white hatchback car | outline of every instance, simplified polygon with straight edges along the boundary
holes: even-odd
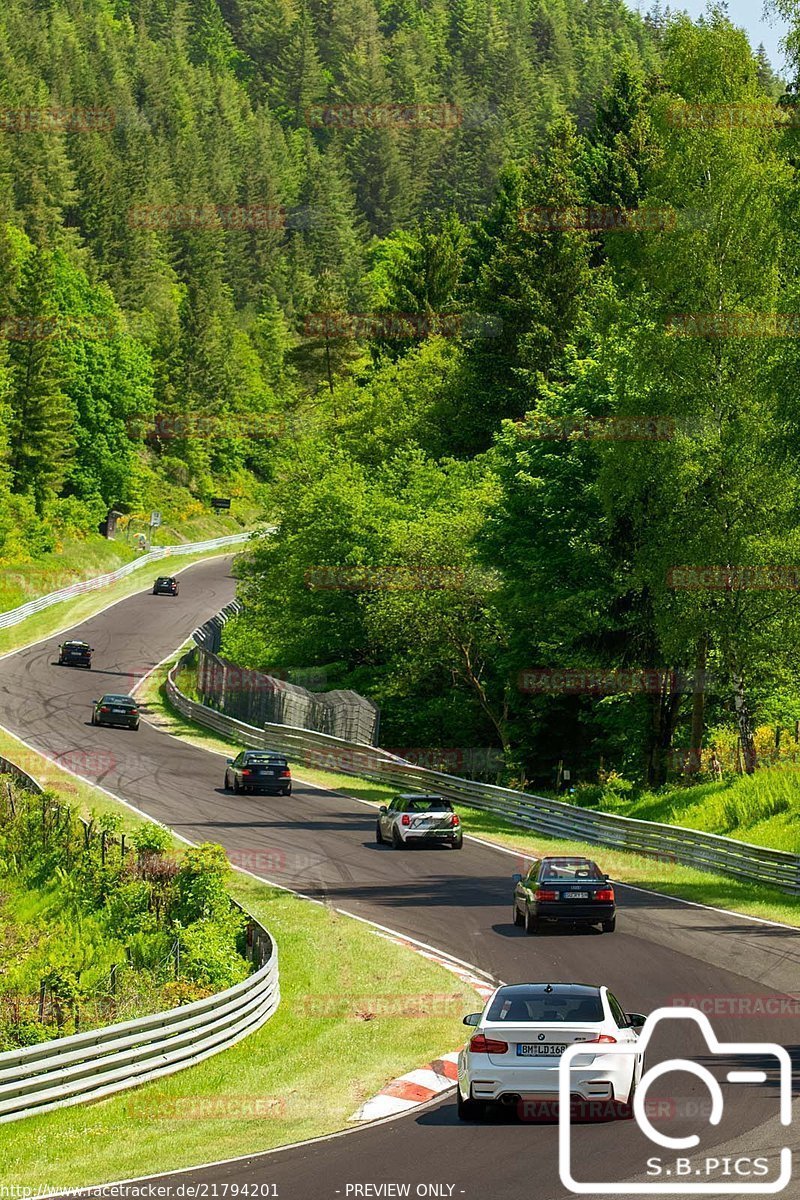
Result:
[[[637,1053],[638,1034],[647,1019],[641,1014],[626,1014],[608,988],[568,983],[530,983],[503,986],[496,990],[482,1013],[472,1013],[463,1020],[476,1030],[458,1058],[458,1115],[463,1121],[480,1117],[495,1103],[519,1106],[521,1101],[558,1101],[560,1056],[574,1043],[587,1043],[587,1054],[578,1056],[571,1068],[571,1099],[591,1105],[599,1101],[629,1108],[642,1073],[643,1054]],[[603,1045],[630,1043],[631,1054],[603,1055]]]
[[[403,794],[394,797],[390,804],[381,806],[376,824],[376,839],[379,845],[390,841],[396,849],[402,849],[414,843],[431,842],[444,842],[456,849],[461,849],[463,842],[463,833],[459,816],[453,811],[452,804],[438,795]]]

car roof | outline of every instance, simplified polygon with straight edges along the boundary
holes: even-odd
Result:
[[[69,639],[62,643],[62,645],[69,646],[84,646],[88,647],[88,643],[84,641],[76,639]]]
[[[560,856],[547,856],[537,860],[542,864],[563,864],[586,863],[592,863],[595,861],[585,856],[573,855],[568,856],[562,855]]]
[[[135,702],[133,697],[127,694],[104,694],[102,698],[103,700]]]
[[[500,986],[497,993],[506,996],[522,996],[534,994],[550,994],[564,996],[598,996],[602,990],[601,986],[572,983],[545,983],[526,983]]]
[[[439,793],[403,793],[395,795],[394,799],[413,800],[443,800],[444,798]]]
[[[156,582],[170,581],[174,581],[175,577],[171,576],[158,576]]]
[[[266,749],[256,749],[253,748],[242,751],[245,756],[251,755],[286,758],[287,756],[285,752]]]

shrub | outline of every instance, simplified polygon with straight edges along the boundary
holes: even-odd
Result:
[[[246,977],[249,972],[249,964],[242,958],[237,949],[237,940],[246,925],[246,918],[230,910],[225,918],[204,918],[182,929],[179,934],[182,968],[187,977],[214,990],[220,990],[232,986]]]
[[[225,887],[230,871],[228,860],[224,848],[209,842],[198,847],[187,850],[181,860],[177,880],[178,901],[174,915],[176,920],[185,925],[207,918],[223,918],[230,911],[230,903]]]
[[[139,856],[164,854],[172,845],[171,833],[163,826],[153,822],[146,822],[138,827],[134,833],[132,841]]]

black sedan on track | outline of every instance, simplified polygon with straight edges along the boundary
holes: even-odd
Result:
[[[102,725],[122,727],[138,730],[140,721],[138,704],[133,697],[128,695],[106,694],[100,699],[95,701],[91,719],[91,725]]]
[[[90,669],[93,650],[86,642],[78,640],[69,640],[59,644],[58,664],[71,666],[82,667]]]
[[[538,934],[545,922],[591,925],[599,924],[604,932],[614,932],[616,919],[615,895],[613,886],[592,860],[579,857],[546,857],[533,864],[526,876],[514,875],[513,921],[515,925],[523,925],[527,934]]]
[[[244,750],[234,759],[227,759],[224,787],[225,791],[232,790],[236,793],[262,791],[274,794],[290,795],[292,791],[291,774],[287,758],[283,755],[268,751]]]
[[[158,577],[154,582],[152,593],[154,595],[165,595],[178,596],[179,592],[179,583],[177,579],[173,577]]]

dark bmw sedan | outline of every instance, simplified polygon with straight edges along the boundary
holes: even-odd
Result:
[[[533,864],[526,876],[514,875],[513,919],[515,925],[523,925],[527,934],[537,934],[545,922],[592,925],[599,924],[604,932],[614,932],[616,919],[615,895],[613,886],[592,860],[576,857],[546,857]]]
[[[228,759],[225,775],[224,788],[227,792],[232,788],[235,793],[257,790],[274,794],[290,795],[292,791],[291,773],[287,759],[284,755],[268,751],[244,750],[234,759]]]
[[[140,720],[138,703],[129,695],[106,694],[100,699],[95,701],[91,721],[91,725],[102,725],[124,727],[138,730]]]
[[[179,581],[174,577],[159,577],[154,581],[152,595],[168,595],[177,596],[179,593]]]
[[[90,669],[93,650],[86,642],[77,640],[69,640],[59,644],[58,665],[78,666]]]

